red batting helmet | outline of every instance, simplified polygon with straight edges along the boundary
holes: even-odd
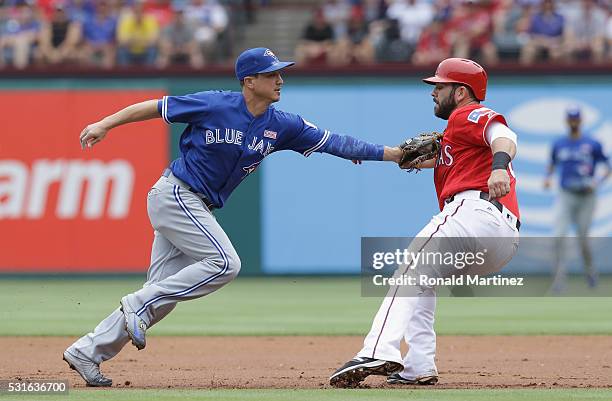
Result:
[[[472,60],[459,58],[449,58],[444,60],[439,64],[433,77],[423,79],[424,82],[433,85],[437,83],[458,83],[468,86],[473,92],[476,98],[481,101],[485,99],[487,82],[487,75],[485,70],[478,64]]]

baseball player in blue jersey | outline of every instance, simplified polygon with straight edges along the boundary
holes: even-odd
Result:
[[[581,117],[580,108],[572,107],[567,110],[567,122],[569,130],[569,135],[555,141],[552,148],[551,157],[544,185],[547,189],[551,187],[552,175],[557,166],[560,172],[559,214],[555,222],[555,272],[552,287],[553,293],[561,293],[565,291],[567,286],[567,273],[564,258],[564,239],[571,224],[575,224],[583,258],[585,273],[589,288],[597,287],[598,274],[593,264],[588,235],[595,208],[596,190],[609,176],[612,172],[608,158],[604,153],[601,143],[590,137],[581,135]],[[605,173],[599,180],[595,176],[595,166],[600,163],[607,167]]]
[[[103,140],[110,129],[127,123],[162,117],[166,123],[187,123],[180,140],[180,157],[172,162],[148,193],[147,210],[154,233],[150,268],[143,288],[122,298],[119,306],[91,332],[80,338],[63,353],[64,360],[83,377],[88,386],[110,386],[112,381],[100,373],[99,364],[113,357],[130,341],[139,349],[145,348],[147,330],[173,310],[178,302],[202,297],[220,288],[235,278],[240,270],[241,262],[230,240],[211,212],[222,207],[234,189],[271,153],[283,150],[298,151],[307,157],[315,152],[327,153],[350,160],[380,160],[400,162],[401,149],[372,144],[348,136],[338,135],[322,129],[298,116],[275,109],[271,104],[278,101],[283,83],[280,71],[295,63],[280,61],[268,48],[254,48],[243,52],[236,61],[235,71],[242,88],[242,92],[208,91],[182,96],[169,96],[132,105],[85,128],[79,136],[82,148],[91,147]]]

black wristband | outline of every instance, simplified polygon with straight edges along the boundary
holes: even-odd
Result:
[[[497,151],[493,156],[492,166],[492,170],[502,169],[506,171],[511,160],[511,156],[507,153],[502,151]]]

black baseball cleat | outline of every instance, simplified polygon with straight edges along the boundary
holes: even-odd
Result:
[[[416,385],[435,385],[438,381],[438,376],[433,374],[427,375],[418,376],[414,379],[407,379],[401,376],[400,372],[390,375],[387,379],[387,383],[390,384]]]
[[[330,385],[340,388],[355,388],[367,377],[371,375],[376,375],[389,376],[396,372],[402,371],[404,367],[400,363],[378,359],[363,357],[356,357],[345,364],[336,371],[330,378]]]

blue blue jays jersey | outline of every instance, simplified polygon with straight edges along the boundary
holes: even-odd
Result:
[[[599,162],[608,163],[608,158],[604,155],[601,144],[592,138],[586,137],[582,137],[575,139],[569,137],[565,137],[556,141],[553,146],[551,157],[551,161],[553,165],[558,165],[560,169],[560,182],[562,188],[572,191],[580,191],[591,187],[594,175],[595,165]]]
[[[174,175],[189,185],[197,192],[204,194],[217,208],[221,208],[229,196],[242,180],[252,173],[266,156],[279,150],[292,150],[308,156],[316,151],[320,151],[330,136],[329,131],[322,130],[297,115],[277,110],[271,106],[261,115],[255,118],[248,110],[243,96],[240,92],[220,91],[208,91],[182,96],[166,96],[158,102],[158,112],[167,123],[188,123],[180,138],[180,157],[172,162],[170,167]]]

